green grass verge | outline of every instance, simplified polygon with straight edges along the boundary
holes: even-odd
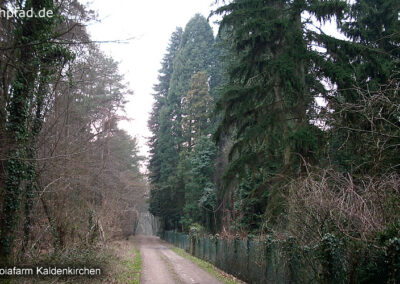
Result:
[[[215,277],[222,282],[228,284],[242,284],[245,283],[237,279],[233,276],[224,272],[208,262],[200,259],[188,253],[182,249],[175,247],[171,245],[170,247],[174,252],[183,257],[191,261]]]
[[[140,282],[141,275],[142,271],[142,260],[139,249],[135,249],[135,254],[133,258],[128,258],[122,261],[123,269],[122,273],[119,274],[117,281],[119,283],[124,283],[139,284]]]

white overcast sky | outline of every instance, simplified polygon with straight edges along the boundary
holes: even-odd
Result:
[[[146,143],[150,133],[147,127],[147,122],[152,106],[152,87],[157,81],[158,71],[161,67],[160,63],[165,52],[171,35],[178,26],[184,28],[187,23],[197,12],[207,17],[213,8],[214,0],[110,0],[97,0],[86,2],[89,8],[97,12],[100,22],[90,23],[88,29],[94,41],[120,40],[135,37],[129,44],[101,44],[101,49],[120,63],[120,71],[124,76],[134,93],[130,98],[126,108],[128,117],[133,120],[124,122],[119,125],[139,141],[140,154],[147,156],[148,150]]]

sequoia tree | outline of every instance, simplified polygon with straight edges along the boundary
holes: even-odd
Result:
[[[188,22],[182,35],[178,49],[170,66],[172,71],[168,87],[168,94],[165,99],[163,107],[158,110],[154,109],[154,113],[158,113],[159,119],[159,128],[157,137],[159,148],[153,155],[151,161],[159,160],[159,170],[152,170],[152,176],[159,171],[159,178],[157,183],[153,183],[154,187],[152,194],[152,204],[151,211],[164,218],[165,227],[170,228],[181,228],[180,223],[180,219],[183,213],[183,208],[185,203],[184,196],[184,190],[185,186],[182,173],[178,172],[178,166],[187,155],[183,151],[187,151],[189,146],[187,142],[188,137],[185,137],[183,123],[183,118],[185,115],[182,103],[190,88],[190,82],[192,75],[201,72],[206,72],[205,78],[208,78],[213,64],[212,54],[214,39],[212,30],[206,19],[200,15],[196,15]],[[152,147],[153,152],[157,147]]]
[[[171,36],[167,52],[164,56],[162,63],[162,67],[159,72],[158,84],[154,86],[155,93],[154,98],[155,100],[150,118],[148,122],[150,130],[153,134],[149,141],[150,151],[149,167],[150,175],[150,181],[152,185],[151,195],[150,210],[155,216],[161,217],[164,222],[164,226],[168,227],[168,221],[172,220],[174,213],[174,209],[171,202],[171,195],[170,188],[165,185],[168,175],[173,173],[168,170],[169,157],[177,154],[173,147],[170,135],[170,121],[168,115],[170,107],[168,103],[167,98],[170,87],[171,78],[174,68],[174,62],[180,45],[182,34],[182,29],[178,28]]]

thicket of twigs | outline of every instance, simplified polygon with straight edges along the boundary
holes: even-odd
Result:
[[[137,142],[124,131],[118,128],[118,122],[124,119],[124,107],[128,95],[132,93],[119,72],[117,63],[102,53],[96,45],[91,42],[83,24],[94,15],[77,1],[54,1],[55,10],[59,12],[60,19],[51,26],[48,22],[39,23],[26,21],[17,18],[1,19],[2,33],[0,39],[0,181],[1,257],[19,263],[31,263],[48,254],[68,254],[81,247],[83,252],[98,242],[134,234],[138,220],[138,204],[143,203],[146,182],[139,170],[141,159],[138,155]],[[20,44],[26,39],[19,37],[21,30],[30,41],[26,44]],[[5,9],[13,5],[13,1],[5,1],[1,7]],[[44,29],[46,24],[48,29],[38,33],[38,29]],[[22,85],[24,91],[18,91]],[[33,5],[43,5],[39,2]]]

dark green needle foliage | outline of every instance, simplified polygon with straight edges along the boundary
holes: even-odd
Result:
[[[186,95],[190,88],[190,81],[193,75],[199,72],[204,71],[210,73],[212,61],[212,51],[214,40],[212,30],[206,19],[202,16],[197,14],[189,21],[185,28],[177,55],[174,61],[174,69],[172,74],[168,96],[168,103],[171,107],[169,115],[169,118],[172,122],[172,134],[176,139],[175,144],[180,151],[184,141],[181,127],[182,119],[182,99]]]
[[[310,43],[301,16],[304,11],[326,20],[331,17],[345,5],[340,1],[278,1],[233,1],[229,4],[218,9],[216,13],[224,15],[221,23],[220,34],[228,33],[227,41],[237,59],[229,65],[229,81],[218,103],[218,108],[223,118],[216,135],[217,140],[233,129],[235,133],[234,144],[231,150],[231,164],[225,176],[227,187],[234,178],[239,178],[239,182],[246,180],[247,185],[243,189],[252,191],[244,194],[258,203],[250,208],[259,208],[257,212],[264,212],[267,207],[268,200],[273,200],[275,208],[278,201],[273,198],[279,198],[279,189],[289,177],[300,174],[304,171],[304,163],[311,163],[316,160],[321,143],[321,134],[317,127],[309,123],[313,112],[314,97],[325,90],[318,80],[318,75],[314,70],[316,65],[313,59],[318,56],[309,48]]]
[[[166,149],[151,157],[160,164],[151,170],[154,179],[152,197],[153,212],[164,218],[166,228],[186,231],[201,226],[205,232],[220,232],[226,235],[268,234],[271,244],[266,255],[280,259],[277,263],[285,265],[284,278],[295,282],[352,283],[374,283],[379,280],[397,284],[400,269],[398,265],[399,167],[400,125],[399,121],[400,99],[399,93],[400,69],[400,2],[396,0],[325,0],[233,0],[216,2],[223,4],[212,13],[222,16],[216,48],[210,49],[213,44],[212,31],[201,16],[195,16],[186,27],[175,59],[164,108],[155,107],[162,131],[153,137]],[[335,25],[340,36],[324,33]],[[273,274],[273,261],[267,263],[267,274]],[[210,142],[212,132],[216,143]]]
[[[155,101],[151,115],[148,123],[150,130],[153,134],[149,141],[151,156],[149,161],[150,181],[153,186],[151,193],[150,211],[156,216],[162,217],[165,227],[169,227],[168,222],[175,223],[172,221],[176,214],[174,208],[170,187],[166,185],[167,177],[173,173],[169,170],[170,157],[175,157],[177,153],[172,144],[172,137],[170,136],[171,122],[168,116],[171,107],[167,100],[168,94],[170,87],[170,83],[173,71],[174,61],[180,45],[182,34],[182,28],[177,28],[175,32],[172,34],[168,48],[162,62],[162,67],[159,73],[158,84],[154,86],[154,97]]]
[[[160,152],[163,147],[159,142],[160,137],[165,136],[166,127],[165,126],[165,114],[167,106],[167,99],[171,78],[173,71],[174,62],[181,40],[183,30],[181,28],[177,28],[175,32],[172,34],[168,48],[161,64],[162,66],[159,71],[158,82],[154,87],[155,92],[153,95],[155,101],[153,107],[152,112],[148,124],[150,130],[153,134],[149,141],[149,145],[151,150],[151,156],[149,162],[149,169],[151,173],[151,181],[154,185],[160,181],[161,171],[161,166],[162,162],[160,158]]]
[[[184,172],[185,186],[185,205],[183,209],[184,214],[182,222],[186,228],[195,223],[201,224],[210,231],[216,231],[216,218],[217,204],[215,187],[213,183],[214,173],[214,164],[216,156],[216,147],[209,137],[205,136],[201,136],[196,142],[192,150],[189,154],[186,162],[187,168]]]
[[[207,118],[210,113],[210,103],[204,103],[207,109],[201,108],[203,101],[198,99],[197,93],[212,102],[209,92],[208,80],[215,61],[213,57],[214,43],[214,38],[212,30],[206,19],[197,13],[188,23],[183,32],[180,30],[173,34],[167,54],[163,61],[163,67],[160,72],[159,83],[156,87],[156,102],[153,108],[153,113],[149,123],[153,136],[150,142],[152,156],[150,161],[151,181],[153,186],[150,210],[156,215],[162,217],[166,228],[182,228],[180,219],[185,205],[185,188],[183,172],[178,169],[185,162],[186,152],[190,151],[193,141],[193,131],[199,135],[207,123]],[[193,90],[193,95],[187,97],[191,84],[191,77],[198,73],[203,75],[199,80],[201,87],[198,91]],[[197,115],[204,111],[203,118]],[[204,126],[195,128],[195,124]],[[194,122],[200,120],[202,122]]]
[[[327,53],[331,57],[327,61],[326,73],[337,86],[337,90],[334,90],[328,100],[335,111],[332,118],[332,155],[333,159],[345,169],[358,174],[378,174],[394,168],[398,169],[399,161],[397,153],[399,149],[398,130],[398,111],[395,110],[400,101],[395,85],[399,78],[400,56],[400,23],[399,18],[400,3],[396,1],[379,1],[357,0],[351,7],[345,21],[339,26],[341,31],[350,41],[330,41],[327,45]]]

